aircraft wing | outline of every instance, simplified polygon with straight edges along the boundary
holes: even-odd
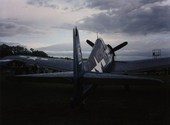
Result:
[[[153,84],[159,84],[164,82],[160,80],[159,79],[143,77],[133,76],[125,75],[121,75],[106,73],[100,73],[90,72],[88,73],[84,73],[84,74],[81,79],[84,81],[82,82],[86,84],[92,83],[102,85],[109,85],[107,84],[114,85],[121,85],[130,84],[128,85],[134,84],[138,85],[140,84],[144,85]],[[17,80],[28,81],[51,82],[63,83],[67,83],[69,84],[75,82],[73,81],[74,75],[73,77],[73,72],[57,72],[55,73],[49,73],[33,74],[23,75],[19,75],[15,77]]]
[[[73,69],[73,62],[72,60],[62,59],[48,58],[44,58],[32,56],[28,56],[19,55],[15,56],[10,56],[4,57],[2,61],[0,61],[0,64],[4,64],[4,62],[5,62],[18,61],[23,62],[29,65],[29,64],[36,65],[49,68],[58,70],[59,71],[72,71]],[[6,60],[8,61],[5,61]]]
[[[146,71],[157,70],[165,68],[165,69],[170,68],[170,57],[166,58],[162,58],[154,59],[141,60],[137,61],[115,61],[114,63],[114,67],[112,71],[112,72],[117,73],[124,73],[135,72]]]

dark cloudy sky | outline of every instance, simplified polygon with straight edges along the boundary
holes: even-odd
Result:
[[[84,46],[86,39],[91,39],[89,40],[95,41],[97,32],[99,33],[99,37],[101,37],[108,43],[114,46],[124,41],[128,41],[129,42],[128,46],[123,49],[125,53],[133,52],[150,51],[156,48],[160,49],[165,48],[170,50],[170,0],[61,0],[4,0],[0,0],[0,42],[13,43],[18,43],[24,45],[28,47],[39,48],[56,44],[64,44],[70,45],[72,42],[72,29],[74,26],[78,26],[80,33],[81,42],[83,46],[83,50],[89,50],[88,46]],[[67,51],[69,48],[67,45]],[[73,48],[70,46],[70,50]]]

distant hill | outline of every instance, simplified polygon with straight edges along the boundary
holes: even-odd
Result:
[[[0,47],[0,58],[2,58],[6,56],[17,55],[26,55],[33,56],[44,57],[48,57],[48,53],[47,55],[45,52],[37,50],[34,50],[32,47],[29,51],[28,49],[24,47],[19,45],[15,46],[11,46],[6,44],[1,44]]]
[[[49,51],[72,51],[73,50],[73,46],[72,43],[65,43],[61,44],[57,44],[45,47],[37,48],[38,50]]]
[[[0,45],[5,44],[9,46],[16,46],[21,44],[18,43],[8,42],[4,42],[0,41]]]
[[[59,57],[67,57],[72,58],[73,56],[73,43],[69,42],[71,43],[65,43],[57,44],[45,47],[40,48],[36,48],[39,50],[44,51],[50,56]],[[81,44],[82,48],[83,57],[86,58],[87,58],[92,48],[85,42],[84,42]]]
[[[151,50],[148,48],[144,49],[146,50],[135,48],[130,48],[126,47],[116,52],[116,59],[119,60],[137,60],[144,59],[153,58],[152,55],[152,50]],[[39,48],[37,49],[40,50],[45,51],[49,56],[60,57],[68,57],[72,58],[73,56],[73,47],[72,43],[63,43],[61,44],[57,44],[50,46]],[[82,45],[82,49],[83,57],[86,58],[88,57],[90,53],[92,48],[87,44],[84,42],[82,42],[81,47]],[[170,57],[170,49],[168,48],[160,48],[161,50],[161,57]]]

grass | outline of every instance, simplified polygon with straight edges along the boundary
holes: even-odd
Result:
[[[21,83],[10,81],[6,79],[1,77],[1,125],[66,125],[104,125],[102,124],[111,125],[115,124],[128,125],[168,125],[170,116],[169,111],[170,106],[169,101],[170,80],[169,76],[155,76],[160,77],[166,81],[166,86],[130,86],[130,91],[125,91],[122,86],[99,86],[89,97],[86,101],[86,104],[84,108],[71,109],[69,104],[71,96],[73,92],[73,87],[70,85],[65,85],[50,83],[33,83],[25,82]]]

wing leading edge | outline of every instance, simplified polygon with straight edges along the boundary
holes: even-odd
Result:
[[[115,61],[114,63],[114,67],[112,71],[112,72],[117,73],[122,73],[137,72],[147,71],[156,70],[165,69],[170,68],[170,57],[168,57],[166,58],[150,59],[145,60],[133,61]]]
[[[72,71],[73,69],[73,62],[72,60],[62,59],[48,58],[44,58],[40,57],[30,56],[17,55],[15,56],[8,56],[2,59],[4,60],[0,61],[0,64],[3,64],[6,59],[6,64],[8,64],[8,63],[13,61],[17,61],[25,63],[29,65],[37,65],[43,67],[54,69],[60,71]],[[8,61],[9,60],[11,61]]]

